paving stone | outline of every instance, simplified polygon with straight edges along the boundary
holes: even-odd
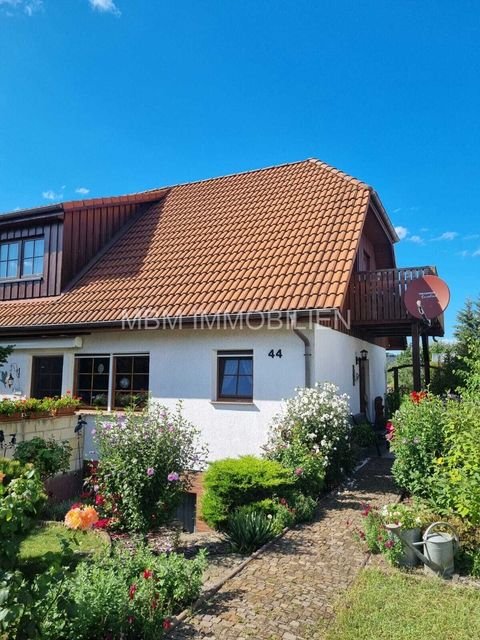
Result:
[[[322,640],[325,629],[315,629],[316,622],[321,619],[328,621],[333,620],[335,603],[341,598],[365,563],[365,552],[354,538],[353,529],[361,522],[361,504],[365,502],[378,506],[394,501],[397,496],[390,476],[391,460],[375,457],[359,471],[354,484],[322,500],[315,522],[292,529],[264,553],[247,565],[241,572],[225,583],[203,608],[170,633],[171,640],[237,640],[244,637],[260,640]]]

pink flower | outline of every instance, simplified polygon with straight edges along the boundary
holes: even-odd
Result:
[[[172,472],[168,474],[167,479],[170,482],[175,482],[179,480],[179,474],[176,472]]]
[[[153,572],[151,570],[147,569],[145,569],[143,573],[143,578],[146,579],[152,578],[153,574]]]
[[[387,549],[391,549],[394,545],[394,541],[391,539],[387,539],[384,544]]]
[[[136,584],[132,584],[129,589],[129,598],[131,601],[134,597],[137,590],[137,586]]]
[[[154,475],[155,471],[153,467],[149,467],[148,469],[147,467],[146,473],[148,477],[152,477]]]
[[[296,474],[294,475],[301,476],[303,473],[303,468],[299,467],[297,468],[296,468],[294,472]]]

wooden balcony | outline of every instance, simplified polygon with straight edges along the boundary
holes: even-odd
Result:
[[[414,280],[425,275],[437,275],[435,267],[426,266],[379,270],[368,272],[358,272],[353,274],[350,283],[347,297],[346,310],[350,309],[352,326],[365,331],[375,337],[388,336],[406,336],[411,334],[413,318],[408,312],[404,304],[404,297],[410,283]],[[443,327],[443,315],[432,322],[432,324],[425,332],[432,336],[442,336],[444,332]]]

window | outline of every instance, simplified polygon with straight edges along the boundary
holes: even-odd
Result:
[[[107,354],[107,356],[90,356],[88,357],[80,356],[76,358],[76,379],[75,394],[80,397],[84,406],[104,408],[108,407],[110,358]]]
[[[43,273],[44,253],[44,239],[40,237],[10,242],[5,242],[0,244],[0,279],[15,278],[26,278],[34,276],[38,276]]]
[[[141,355],[127,356],[129,355],[114,356],[114,369],[113,408],[121,409],[133,404],[138,408],[142,408],[146,403],[148,399],[149,377],[149,356]]]
[[[43,272],[44,246],[44,238],[33,239],[24,241],[23,246],[22,277],[33,275],[41,275]]]
[[[34,356],[32,360],[32,382],[31,395],[35,398],[53,397],[61,395],[62,387],[63,363],[63,356]]]
[[[81,398],[83,406],[116,409],[123,409],[133,405],[140,410],[148,402],[149,378],[149,355],[116,355],[112,357],[108,355],[98,355],[96,356],[77,356],[76,361],[75,384],[75,394]]]
[[[217,382],[217,400],[243,401],[253,400],[253,351],[232,351],[230,352],[217,352],[218,367]]]
[[[10,242],[8,243],[2,243],[0,247],[0,278],[13,278],[18,277],[19,255],[20,242]]]

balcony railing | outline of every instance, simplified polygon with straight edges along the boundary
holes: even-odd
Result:
[[[370,272],[358,272],[353,274],[350,284],[347,301],[347,306],[350,310],[353,325],[372,325],[384,323],[411,322],[411,317],[404,306],[404,295],[410,283],[414,280],[425,275],[436,275],[436,270],[433,266],[416,267],[378,270]]]

